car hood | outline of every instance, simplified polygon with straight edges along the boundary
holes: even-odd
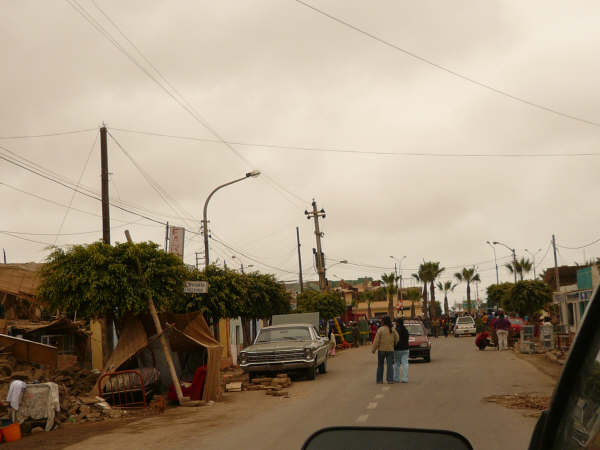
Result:
[[[428,340],[425,336],[421,335],[410,335],[409,338],[409,346],[418,346],[423,343],[427,343],[429,341]]]
[[[242,351],[249,352],[263,352],[279,350],[284,350],[303,349],[311,345],[311,341],[271,341],[273,342],[259,343],[255,344],[248,347]]]

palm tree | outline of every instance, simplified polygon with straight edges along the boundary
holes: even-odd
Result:
[[[452,281],[448,280],[443,283],[440,281],[437,282],[437,288],[444,292],[444,307],[445,315],[448,316],[449,312],[449,308],[447,296],[448,292],[452,291],[456,288],[457,284],[453,284]]]
[[[395,275],[394,271],[389,274],[383,274],[381,277],[381,281],[385,284],[386,288],[386,296],[388,303],[388,313],[389,317],[393,319],[394,315],[393,312],[393,295],[396,288],[396,283],[399,278]]]
[[[471,298],[470,293],[471,295],[470,284],[472,282],[480,282],[480,277],[478,273],[476,273],[476,268],[474,267],[469,269],[464,267],[461,272],[455,273],[455,278],[460,282],[467,282],[467,308],[470,314],[471,310]]]
[[[424,262],[423,265],[425,268],[426,278],[429,283],[430,297],[430,317],[435,316],[435,281],[439,276],[446,269],[440,266],[440,262]]]
[[[511,274],[516,273],[519,277],[522,282],[525,274],[531,272],[532,268],[532,264],[530,260],[526,258],[522,257],[520,260],[511,262],[512,263],[506,263],[505,266]]]
[[[422,296],[422,294],[419,288],[413,289],[411,288],[406,291],[407,297],[411,302],[411,318],[415,318],[415,307],[414,302],[420,300]]]
[[[427,282],[428,282],[427,278],[427,274],[424,268],[423,264],[421,264],[417,273],[413,273],[412,276],[417,282],[423,283],[424,287],[423,288],[422,300],[423,298],[423,308],[422,312],[425,318],[427,317],[428,313],[428,299]]]

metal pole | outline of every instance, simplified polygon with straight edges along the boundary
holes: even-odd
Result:
[[[315,226],[315,230],[317,250],[317,268],[319,276],[319,284],[322,291],[326,289],[325,274],[325,268],[323,262],[323,256],[321,242],[321,233],[319,227],[319,214],[317,210],[317,205],[314,199],[312,203],[313,209],[313,215]]]
[[[303,293],[303,280],[302,267],[301,256],[301,252],[300,248],[301,246],[299,238],[299,227],[296,227],[297,241],[298,262],[299,266],[299,276],[300,292]]]
[[[556,291],[560,291],[560,287],[559,272],[557,260],[557,253],[555,236],[553,233],[552,237],[552,241],[554,256],[555,269],[555,273]]]
[[[495,284],[499,284],[499,276],[497,260],[496,255],[495,248],[496,247],[489,242],[491,241],[485,241],[493,248],[495,266],[497,283]]]
[[[167,220],[166,227],[165,240],[165,244],[164,249],[166,253],[168,253],[168,249],[169,233],[169,223]]]
[[[208,204],[211,198],[218,190],[222,188],[246,179],[250,177],[258,176],[261,173],[257,171],[253,171],[248,173],[243,177],[221,185],[217,187],[210,193],[205,202],[203,212],[203,232],[204,236],[205,258],[205,271],[208,267],[210,262],[209,259],[209,242],[208,229],[207,210]]]
[[[102,211],[102,220],[103,242],[110,245],[110,228],[109,205],[109,185],[108,166],[107,143],[107,130],[105,126],[100,128],[101,154],[101,189]]]
[[[7,261],[5,249],[3,247],[3,256],[4,264],[7,264]]]
[[[517,282],[517,268],[516,253],[515,249],[512,249],[513,257],[514,275],[514,279],[515,285]]]

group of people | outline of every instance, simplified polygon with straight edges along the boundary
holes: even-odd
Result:
[[[496,333],[498,345],[498,350],[504,350],[508,349],[508,336],[511,324],[510,320],[505,315],[503,311],[499,309],[497,315],[485,315],[481,318],[485,328],[482,332],[478,334],[475,340],[475,344],[482,352],[488,346],[492,346],[492,342],[490,340],[490,331],[492,334]]]
[[[385,316],[382,320],[382,324],[377,330],[372,343],[372,353],[377,352],[378,358],[378,362],[376,376],[376,383],[383,384],[384,364],[386,365],[386,380],[388,384],[401,383],[408,383],[409,336],[409,332],[405,326],[402,318],[396,319],[393,325],[389,316]]]

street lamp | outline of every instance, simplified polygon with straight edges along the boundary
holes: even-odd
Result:
[[[243,262],[238,258],[234,255],[232,255],[231,258],[234,259],[238,259],[240,262],[240,270],[243,275],[244,273],[244,267],[248,268],[252,268],[255,266],[251,264],[244,266]]]
[[[494,260],[495,264],[497,283],[495,284],[499,284],[499,277],[497,261],[496,256],[495,248],[493,244],[489,241],[486,241],[486,243],[492,247],[494,255]]]
[[[341,260],[337,262],[330,266],[329,266],[328,270],[329,270],[333,267],[339,264],[348,264],[348,261],[346,260]]]
[[[533,259],[533,263],[534,279],[535,280],[537,276],[536,275],[536,255],[543,250],[540,248],[534,253],[533,253],[527,249],[524,251],[531,255]]]
[[[513,266],[514,280],[515,284],[517,283],[517,279],[516,268],[517,267],[516,260],[516,253],[515,249],[510,247],[507,245],[503,243],[498,241],[494,241],[492,245],[501,245],[503,246],[512,252],[513,258]]]
[[[393,256],[389,256],[395,261],[395,275],[396,277],[399,281],[399,300],[401,305],[403,304],[402,283],[402,268],[401,270],[402,261],[407,257],[406,255],[399,259],[399,260]],[[400,275],[398,277],[398,269],[396,265],[396,261],[398,261],[399,271],[400,271]],[[404,317],[404,310],[402,307],[402,317]]]
[[[243,177],[229,182],[221,185],[217,187],[210,193],[205,202],[203,212],[203,232],[204,236],[205,258],[205,271],[209,264],[209,243],[207,215],[207,210],[208,204],[211,198],[219,189],[244,180],[250,178],[254,178],[259,176],[261,172],[258,170],[252,170]]]

